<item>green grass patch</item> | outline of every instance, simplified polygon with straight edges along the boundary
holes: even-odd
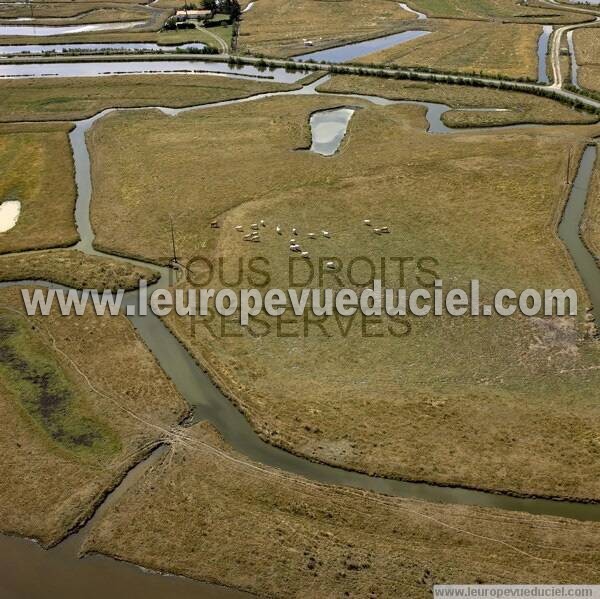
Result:
[[[18,399],[22,408],[53,441],[68,451],[78,454],[83,457],[112,455],[120,450],[120,443],[115,433],[108,427],[90,414],[84,400],[64,371],[39,340],[24,324],[3,314],[0,318],[0,373],[7,385]]]

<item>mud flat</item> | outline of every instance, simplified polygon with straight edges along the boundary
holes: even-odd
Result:
[[[5,233],[16,226],[21,210],[21,203],[17,200],[9,200],[0,204],[0,233]]]

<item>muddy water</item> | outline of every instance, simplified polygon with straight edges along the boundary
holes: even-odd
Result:
[[[46,26],[26,25],[0,25],[0,36],[21,36],[44,37],[58,35],[104,31],[113,31],[126,29],[144,25],[146,21],[130,21],[132,22],[114,23],[103,23],[80,25],[69,25],[57,26],[52,25]]]
[[[155,43],[144,43],[138,42],[130,43],[109,42],[105,43],[85,43],[63,44],[34,44],[12,45],[0,45],[0,55],[32,54],[81,52],[94,53],[99,53],[107,51],[116,52],[125,52],[156,51],[171,52],[178,50],[200,50],[206,48],[206,45],[201,43],[192,43],[182,44],[178,46],[169,46],[159,45]]]
[[[9,200],[0,204],[0,233],[6,232],[15,227],[19,218],[21,207],[20,201],[14,200]]]
[[[573,183],[572,190],[559,227],[559,236],[566,245],[587,290],[591,303],[595,310],[596,319],[600,324],[600,269],[594,255],[588,250],[581,237],[581,231],[588,193],[597,157],[597,146],[591,144],[585,150],[575,179]]]
[[[545,25],[539,38],[538,45],[538,83],[549,84],[549,79],[547,71],[547,60],[550,40],[553,29],[552,25]]]
[[[317,62],[323,61],[335,63],[340,63],[349,62],[372,53],[392,47],[418,38],[429,34],[429,31],[412,30],[400,33],[361,42],[349,44],[325,50],[312,52],[294,57],[294,60],[303,61],[311,60]]]
[[[337,152],[341,143],[345,136],[349,124],[355,110],[350,108],[342,108],[338,109],[317,112],[312,115],[310,119],[310,123],[312,135],[312,144],[310,151],[325,156],[331,156]]]
[[[458,488],[439,487],[429,484],[404,482],[355,473],[308,461],[263,442],[257,435],[244,417],[223,395],[159,319],[151,314],[129,318],[162,367],[192,408],[195,420],[209,420],[231,446],[254,461],[327,484],[342,485],[398,496],[437,502],[484,506],[587,520],[600,521],[600,506],[538,499],[524,499]],[[74,559],[85,529],[54,549],[45,552],[26,540],[0,536],[0,589],[6,597],[79,599],[83,595],[94,599],[106,596],[107,580],[112,599],[143,597],[151,599],[162,597],[221,597],[242,596],[229,590],[171,577],[163,577],[99,556]],[[596,150],[590,147],[585,154],[560,227],[561,235],[578,267],[594,301],[600,301],[599,274],[589,254],[579,246],[578,231]],[[81,239],[77,249],[90,253],[103,255],[92,248],[94,237],[90,222],[91,180],[89,156],[84,135],[96,121],[112,111],[107,110],[92,118],[78,122],[71,136],[78,192],[76,220]],[[427,105],[430,132],[443,133],[450,131],[441,124],[441,115],[449,108],[439,105]],[[149,466],[145,463],[132,472],[110,500],[114,501]],[[155,287],[168,285],[172,276],[170,269],[160,269],[162,278]],[[162,109],[166,114],[176,115],[187,110],[203,110],[211,106],[200,106],[182,110]],[[299,91],[279,94],[315,94],[316,82]],[[380,105],[387,105],[395,102],[354,95]],[[136,303],[136,293],[128,293],[125,305]],[[257,100],[253,98],[219,103],[220,106]],[[263,94],[262,98],[277,94]]]

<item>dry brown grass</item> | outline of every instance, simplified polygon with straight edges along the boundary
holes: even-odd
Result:
[[[138,15],[142,13],[148,16],[148,11],[134,6],[128,9],[126,5],[117,6],[113,3],[106,3],[94,1],[87,2],[33,2],[29,4],[16,3],[0,5],[0,17],[8,19],[22,17],[41,19],[53,18],[58,21],[61,18],[73,18],[86,16],[102,9],[116,11],[125,9],[129,11],[135,11]]]
[[[524,6],[512,0],[411,0],[408,5],[433,17],[460,19],[480,19],[519,22],[569,23],[584,20],[590,16],[567,11],[558,10],[536,0],[528,1],[529,6]]]
[[[308,51],[303,44],[303,37],[314,41],[314,50],[365,38],[375,37],[395,32],[414,25],[415,15],[405,11],[393,0],[350,0],[343,2],[328,2],[316,0],[258,0],[251,10],[243,15],[238,42],[238,47],[240,51],[278,56],[288,56]]]
[[[72,120],[86,118],[110,107],[133,107],[159,105],[173,107],[181,107],[245,97],[260,93],[293,89],[295,86],[277,83],[235,79],[205,75],[154,75],[120,76],[97,78],[59,78],[8,80],[0,81],[0,99],[3,109],[0,119],[4,121],[53,120]]]
[[[16,226],[7,232],[0,234],[0,253],[71,245],[79,240],[74,221],[75,187],[71,148],[68,140],[69,124],[0,124],[0,201],[15,199],[21,201],[21,213]]]
[[[100,242],[120,252],[145,255],[154,260],[170,255],[168,213],[174,214],[179,255],[184,259],[200,253],[236,261],[262,255],[269,259],[270,287],[288,288],[288,240],[275,234],[273,226],[299,227],[313,262],[332,255],[347,263],[355,255],[384,258],[437,256],[439,276],[449,285],[467,287],[471,277],[481,280],[484,302],[498,288],[577,288],[581,295],[581,312],[587,302],[578,276],[554,230],[565,195],[564,183],[569,153],[577,151],[596,127],[557,127],[437,136],[424,134],[423,110],[414,106],[369,107],[357,112],[339,154],[330,159],[294,149],[307,146],[309,113],[343,102],[333,97],[282,98],[185,114],[173,120],[152,112],[112,116],[98,123],[91,133],[94,184],[93,221]],[[599,346],[584,341],[577,321],[551,322],[520,318],[411,318],[411,333],[403,337],[365,337],[357,320],[344,338],[333,319],[326,320],[327,337],[313,324],[306,339],[300,322],[283,327],[294,339],[268,335],[259,340],[228,322],[230,336],[214,335],[199,322],[194,329],[188,319],[169,318],[169,325],[213,374],[266,439],[310,458],[384,475],[529,493],[600,498],[597,430],[600,420],[597,400]],[[248,225],[263,217],[269,225],[261,244],[244,244],[233,225]],[[364,217],[391,227],[393,235],[378,238],[361,224]],[[324,227],[333,231],[333,239],[309,241],[304,234]],[[418,271],[414,261],[408,264],[405,284],[414,288]],[[385,332],[385,324],[366,328],[371,335]],[[395,266],[386,284],[399,285]],[[217,218],[223,227],[213,231],[207,224]],[[255,326],[254,333],[264,334],[264,326]]]
[[[53,250],[0,256],[0,281],[37,280],[49,281],[78,289],[96,289],[100,290],[109,289],[137,289],[140,279],[153,280],[159,276],[156,272],[113,259],[87,255],[75,250]]]
[[[371,94],[395,100],[416,100],[443,103],[455,109],[443,115],[443,121],[450,127],[473,127],[511,125],[521,123],[562,124],[594,123],[598,118],[586,113],[579,112],[552,100],[523,93],[427,82],[399,81],[380,78],[370,78],[355,76],[335,76],[323,85],[319,86],[318,90],[323,92]],[[460,110],[472,108],[485,109],[504,109],[507,111],[478,111]]]
[[[600,92],[600,65],[585,64],[578,70],[578,82],[581,87],[594,91]]]
[[[90,515],[94,507],[150,447],[165,435],[159,430],[176,424],[186,412],[187,407],[124,317],[96,317],[89,312],[83,317],[62,317],[55,312],[49,317],[24,317],[19,289],[12,288],[0,291],[0,322],[3,328],[0,388],[0,410],[2,417],[0,440],[2,455],[0,495],[0,528],[3,532],[37,538],[45,545],[56,543],[71,529]],[[27,372],[44,374],[42,378],[28,377]]]
[[[578,84],[585,88],[596,91],[600,91],[600,28],[587,28],[576,30],[573,37],[577,62],[579,66],[578,77]]]
[[[318,485],[273,471],[259,472],[228,460],[226,456],[241,458],[226,448],[210,426],[198,425],[187,431],[189,440],[172,446],[171,451],[94,526],[82,549],[101,552],[157,570],[171,572],[247,590],[260,596],[293,598],[334,597],[430,597],[433,583],[576,583],[600,581],[596,566],[600,553],[598,524],[504,512],[500,510],[431,504]],[[205,442],[227,453],[219,456],[201,447]]]
[[[526,25],[444,20],[437,20],[426,23],[434,30],[431,34],[364,57],[363,62],[387,63],[401,66],[432,67],[443,71],[475,73],[481,72],[489,76],[504,75],[514,78],[525,77],[537,79],[538,60],[537,55],[538,39],[542,28],[538,25]]]

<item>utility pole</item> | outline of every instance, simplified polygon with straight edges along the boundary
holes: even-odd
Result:
[[[173,262],[176,263],[177,261],[176,247],[175,236],[174,225],[172,216],[170,213],[169,217],[170,221],[171,235],[172,246],[173,256]]]

